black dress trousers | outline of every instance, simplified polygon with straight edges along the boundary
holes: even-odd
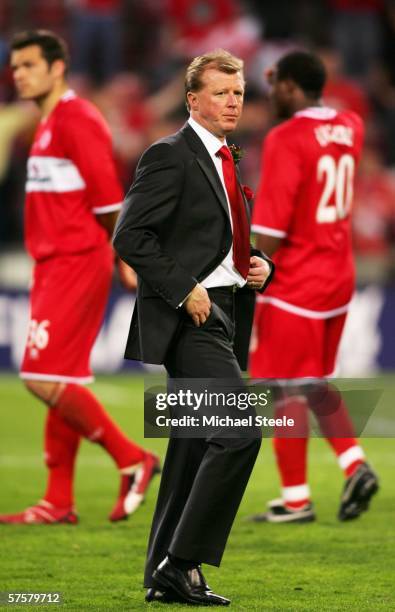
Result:
[[[153,571],[169,552],[183,559],[219,566],[225,548],[226,542],[260,448],[261,440],[259,433],[253,437],[242,437],[229,438],[209,436],[205,438],[170,438],[163,470],[159,493],[149,540],[145,573],[145,587],[155,586],[152,577]],[[234,294],[231,288],[209,289],[212,308],[209,318],[202,326],[196,327],[187,313],[177,336],[168,352],[165,365],[169,378],[214,378],[231,379],[243,385],[241,371],[233,351],[234,327]]]

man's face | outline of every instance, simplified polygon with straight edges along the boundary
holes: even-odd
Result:
[[[50,66],[42,54],[41,48],[37,45],[32,45],[21,49],[12,51],[11,56],[11,67],[15,86],[19,96],[23,100],[38,100],[48,95],[52,90],[54,86],[56,76],[59,71],[59,61],[54,63]]]
[[[213,68],[207,68],[202,75],[202,86],[200,90],[196,92],[188,92],[188,99],[192,118],[194,119],[214,135],[222,139],[236,128],[242,111],[244,91],[244,79],[240,72],[229,74],[225,73]]]
[[[276,65],[266,71],[266,77],[270,87],[269,92],[269,96],[274,108],[276,115],[281,119],[288,118],[293,115],[293,98],[292,93],[293,89],[289,80],[278,80]]]

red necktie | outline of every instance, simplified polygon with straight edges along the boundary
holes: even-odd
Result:
[[[232,218],[233,232],[233,260],[236,268],[243,278],[247,278],[250,264],[250,258],[249,225],[244,203],[237,180],[235,169],[235,164],[231,152],[228,147],[223,145],[217,154],[222,158],[222,166],[225,184],[230,204]]]

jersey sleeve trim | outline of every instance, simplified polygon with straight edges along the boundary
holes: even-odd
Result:
[[[312,319],[325,319],[346,313],[349,307],[349,303],[334,309],[326,311],[317,311],[308,309],[291,304],[281,299],[270,296],[257,296],[257,302],[264,303],[269,303],[278,308],[296,315]]]
[[[258,233],[259,234],[263,234],[275,237],[282,238],[286,237],[287,233],[285,231],[254,224],[251,227],[252,232]]]
[[[93,213],[98,215],[116,211],[121,209],[123,203],[121,202],[117,202],[119,203],[116,203],[99,207],[96,207],[92,209]]]

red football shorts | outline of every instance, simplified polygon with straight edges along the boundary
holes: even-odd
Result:
[[[92,348],[102,323],[111,283],[114,257],[110,245],[106,245],[83,254],[56,257],[36,264],[34,268],[33,283],[30,298],[30,317],[27,342],[21,368],[20,377],[28,379],[79,383],[83,384],[93,380],[89,362]]]
[[[346,317],[346,313],[325,319],[313,319],[290,313],[268,303],[258,303],[256,307],[250,357],[250,373],[253,378],[286,378],[291,379],[303,377],[325,377],[334,373],[337,353]]]

